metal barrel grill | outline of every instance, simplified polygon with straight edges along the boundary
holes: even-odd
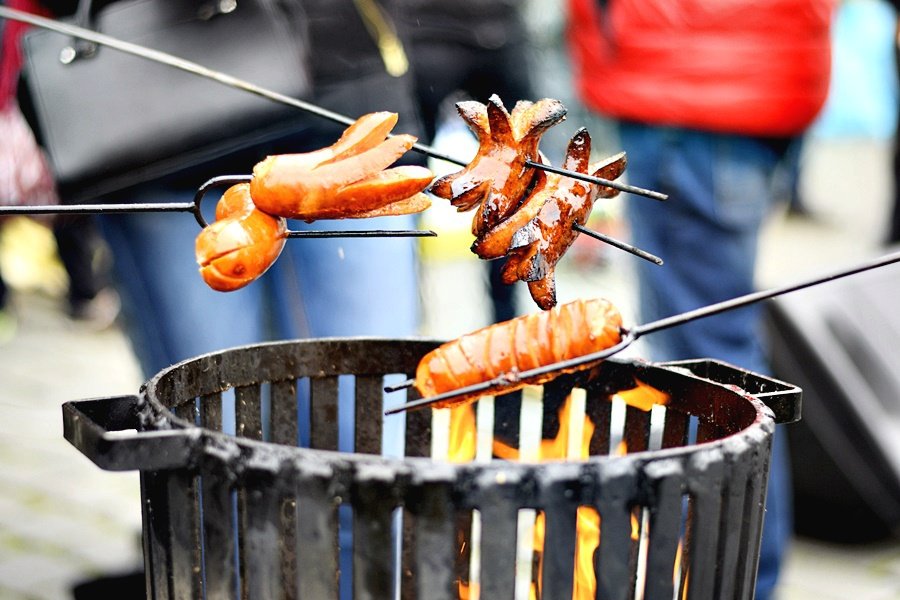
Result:
[[[65,437],[104,470],[140,470],[145,570],[148,598],[447,599],[451,598],[578,597],[666,599],[753,598],[774,424],[799,418],[799,388],[721,363],[707,360],[659,364],[614,359],[588,370],[560,376],[542,386],[479,401],[471,412],[497,445],[522,451],[536,422],[538,442],[557,437],[570,420],[559,408],[581,396],[582,439],[589,455],[582,460],[454,462],[430,458],[441,430],[438,411],[424,409],[404,415],[400,440],[384,433],[385,402],[400,403],[407,398],[384,392],[385,375],[409,376],[434,341],[349,338],[293,341],[246,346],[197,357],[164,370],[144,385],[139,395],[69,402],[63,407]],[[646,410],[616,401],[637,380],[663,393],[667,403]],[[586,510],[600,525],[585,550],[580,521]],[[402,457],[381,456],[382,444],[402,441]],[[531,543],[541,519],[545,534],[540,548]],[[340,569],[352,571],[352,583],[341,584]],[[350,433],[338,424],[352,421]],[[353,451],[337,451],[351,441]]]

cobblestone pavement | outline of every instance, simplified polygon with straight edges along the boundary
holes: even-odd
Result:
[[[140,500],[136,473],[106,473],[93,465],[63,439],[60,404],[69,400],[136,392],[141,380],[129,348],[118,330],[94,331],[76,326],[63,315],[58,293],[28,289],[15,295],[17,330],[0,345],[0,600],[66,599],[73,583],[91,576],[129,571],[140,564]],[[806,195],[816,217],[811,220],[775,218],[763,242],[761,282],[768,286],[845,264],[872,253],[883,226],[886,193],[884,183],[885,147],[869,143],[858,146],[851,144],[826,146],[809,158]],[[900,543],[889,543],[847,547],[797,539],[789,557],[778,600],[900,600]],[[605,250],[599,259],[585,246],[582,267],[573,262],[560,273],[560,299],[595,293],[611,296],[621,307],[634,306],[628,272],[631,259],[620,253]],[[449,336],[477,327],[485,308],[476,295],[463,301],[455,295],[457,311],[439,304],[434,287],[440,282],[478,276],[474,264],[452,260],[433,263],[426,275],[425,297],[441,320],[431,319],[430,335]]]
[[[28,598],[53,600],[70,597],[71,584],[96,575],[132,570],[140,564],[140,499],[137,473],[111,473],[100,470],[62,438],[61,406],[64,401],[138,391],[139,378],[127,344],[116,330],[96,332],[75,326],[59,309],[59,300],[35,292],[15,295],[16,335],[0,348],[0,553],[0,595],[1,599]]]

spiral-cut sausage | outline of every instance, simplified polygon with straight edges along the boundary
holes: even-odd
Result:
[[[472,223],[472,231],[477,237],[494,227],[512,213],[521,203],[529,186],[535,177],[535,170],[525,163],[540,160],[538,145],[541,135],[552,126],[564,119],[567,109],[556,99],[543,99],[536,102],[519,101],[509,114],[498,96],[492,95],[486,105],[472,101],[456,104],[459,114],[478,138],[480,148],[473,160],[461,170],[435,180],[430,189],[432,194],[447,199],[461,212],[478,207]]]
[[[510,382],[498,389],[504,393],[520,388],[527,384],[536,384],[551,379],[556,373],[526,380],[515,380],[518,373],[600,351],[613,346],[621,340],[621,316],[616,308],[606,299],[589,299],[570,302],[545,311],[520,317],[483,328],[446,343],[425,355],[418,363],[414,386],[424,398],[492,380],[501,375],[507,375]],[[437,404],[436,408],[452,406],[491,392],[481,392],[477,394],[459,396]]]
[[[262,275],[278,258],[285,244],[287,233],[285,218],[272,216],[256,208],[251,198],[248,184],[238,184],[227,189],[216,207],[216,221],[202,229],[196,240],[195,247],[196,256],[202,278],[212,288],[218,291],[234,291],[247,285]]]
[[[511,284],[518,280],[527,281],[531,296],[540,307],[546,310],[556,305],[555,266],[579,234],[574,224],[585,226],[597,197],[612,197],[618,193],[616,189],[550,173],[522,206],[531,206],[536,199],[542,199],[540,208],[528,223],[516,231],[508,245],[508,258],[502,269],[501,278],[504,283]],[[586,129],[582,128],[570,140],[563,168],[580,173],[592,172],[595,177],[614,179],[623,173],[626,163],[624,152],[599,164],[589,165],[591,138]]]
[[[387,169],[412,147],[416,140],[414,136],[402,134],[385,139],[397,120],[397,113],[379,112],[362,116],[331,146],[307,153],[275,155],[266,158],[254,167],[250,190],[254,203],[262,210],[273,215],[304,220],[358,218],[380,215],[406,214],[423,210],[431,204],[422,192],[433,181],[433,174],[429,169],[418,166],[403,166]]]

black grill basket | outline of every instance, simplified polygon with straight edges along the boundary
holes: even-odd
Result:
[[[148,598],[418,599],[581,598],[667,600],[751,599],[754,591],[774,423],[799,419],[799,388],[712,360],[656,364],[618,359],[524,390],[481,400],[467,409],[475,425],[475,461],[448,461],[448,412],[426,409],[383,418],[385,409],[415,398],[411,392],[384,393],[384,384],[411,376],[421,356],[437,344],[432,341],[355,338],[293,341],[247,346],[205,355],[167,368],[144,385],[139,395],[68,402],[63,409],[65,437],[102,469],[140,470],[146,579]],[[586,449],[588,457],[532,461],[534,449],[567,435],[566,447]],[[638,407],[622,398],[638,381],[661,392],[653,406]],[[581,526],[585,516],[596,528]],[[520,456],[512,461],[500,449]]]

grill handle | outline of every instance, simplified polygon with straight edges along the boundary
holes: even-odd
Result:
[[[110,471],[144,470],[149,471],[185,467],[191,463],[199,446],[200,432],[199,428],[152,431],[139,431],[138,407],[139,397],[132,395],[67,402],[62,405],[64,437],[83,454],[102,469]]]
[[[711,359],[675,361],[663,363],[662,366],[680,367],[688,370],[695,376],[713,381],[719,384],[734,386],[752,395],[771,409],[778,424],[786,424],[798,422],[801,418],[802,391],[799,387],[771,377],[739,368],[723,361]]]

